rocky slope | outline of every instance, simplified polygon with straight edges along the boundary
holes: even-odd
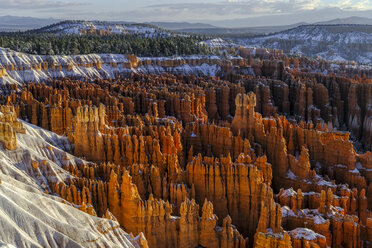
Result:
[[[281,49],[290,54],[302,54],[306,56],[315,58],[319,56],[326,60],[345,61],[347,60],[354,61],[365,64],[372,64],[372,49],[371,45],[372,41],[372,25],[305,25],[270,35],[252,38],[245,38],[233,40],[237,43],[246,46],[255,46],[276,49]]]
[[[53,185],[74,177],[60,166],[66,162],[74,164],[78,161],[84,162],[65,152],[71,150],[72,146],[67,139],[27,123],[17,121],[14,109],[10,107],[0,106],[0,127],[7,126],[6,130],[1,128],[0,137],[0,214],[0,241],[7,247],[48,247],[140,247],[140,243],[147,242],[139,237],[135,239],[123,231],[115,220],[100,218],[85,213],[79,210],[80,206],[71,204],[61,198],[51,194]],[[13,141],[11,146],[6,145],[7,137],[11,137]]]

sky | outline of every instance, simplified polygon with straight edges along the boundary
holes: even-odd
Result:
[[[372,17],[372,0],[219,0],[143,0],[53,0],[0,0],[0,16],[7,15],[63,19],[103,20],[145,22],[155,21],[188,22],[202,22],[220,26],[267,26],[292,24],[300,22],[307,22],[311,23],[333,19],[353,16]]]

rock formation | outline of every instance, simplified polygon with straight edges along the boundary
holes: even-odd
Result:
[[[17,148],[17,140],[16,133],[25,133],[22,123],[17,120],[17,118],[14,107],[12,106],[0,106],[0,143],[2,143],[4,147],[5,148],[9,150],[13,150]]]
[[[107,80],[89,78],[84,82],[67,78],[44,83],[31,83],[23,86],[19,91],[12,89],[0,101],[9,106],[0,108],[0,141],[8,149],[16,149],[16,132],[25,132],[16,117],[69,138],[71,153],[83,159],[72,162],[63,156],[50,158],[60,162],[62,168],[72,175],[57,181],[49,180],[50,192],[88,214],[117,220],[126,232],[144,236],[150,247],[359,247],[370,245],[372,197],[372,154],[369,150],[370,90],[371,84],[342,76],[324,76],[305,71],[307,60],[285,59],[281,53],[259,50],[259,57],[247,59],[246,63],[233,62],[243,69],[249,63],[258,74],[254,77],[232,72],[226,76],[230,81],[213,78],[179,75],[132,74]],[[142,64],[175,66],[182,61],[145,60],[129,55],[127,67],[138,67]],[[29,162],[30,170],[37,174],[48,170],[48,162],[33,160]],[[189,59],[188,63],[196,65],[215,62]],[[351,132],[339,131],[340,127]],[[286,68],[293,65],[292,71]]]

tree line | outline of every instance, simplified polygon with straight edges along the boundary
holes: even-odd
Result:
[[[173,35],[168,37],[161,36],[155,37],[146,37],[135,35],[130,35],[114,34],[101,36],[99,35],[66,35],[45,33],[41,33],[0,33],[0,47],[7,48],[20,52],[32,54],[45,55],[71,55],[97,53],[135,54],[138,56],[164,56],[200,54],[213,54],[214,50],[203,44],[198,43],[205,39],[206,37],[196,35],[184,36]]]

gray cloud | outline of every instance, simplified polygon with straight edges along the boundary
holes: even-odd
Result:
[[[125,21],[148,22],[152,21],[203,22],[225,27],[271,26],[276,25],[284,25],[302,22],[313,22],[330,20],[330,19],[356,16],[371,17],[372,10],[365,10],[372,7],[372,0],[335,0],[331,3],[326,0],[247,0],[243,1],[233,0],[226,0],[225,2],[211,3],[185,3],[159,4],[142,7],[136,9],[112,10],[100,11],[95,8],[93,3],[89,8],[68,8],[68,11],[64,11],[64,6],[69,7],[69,2],[63,2],[72,0],[61,0],[58,2],[52,2],[45,0],[38,0],[34,1],[28,0],[14,0],[7,5],[4,0],[0,0],[0,4],[11,6],[16,3],[26,5],[31,2],[39,8],[36,12],[48,13],[48,8],[52,8],[50,4],[54,4],[53,13],[59,18],[75,19]]]
[[[339,2],[331,4],[324,0],[248,0],[244,1],[228,0],[224,2],[214,3],[185,3],[163,4],[151,5],[130,11],[120,12],[100,13],[101,18],[110,18],[140,21],[165,21],[169,20],[176,21],[194,21],[213,20],[232,19],[249,18],[270,15],[289,15],[312,11],[318,11],[326,9],[331,9],[353,11],[357,9],[359,11],[365,9],[369,6],[372,8],[371,0],[364,0],[356,2],[349,0],[339,0]]]
[[[50,9],[63,8],[82,5],[81,3],[74,1],[75,2],[65,1],[60,1],[40,0],[0,0],[0,3],[1,9]]]
[[[190,3],[170,4],[154,5],[148,6],[144,9],[162,10],[166,9],[176,11],[190,11],[198,13],[208,11],[210,15],[212,13],[229,15],[234,14],[248,15],[246,14],[255,14],[284,12],[288,13],[293,11],[315,9],[321,4],[320,0],[275,0],[277,1],[263,0],[259,1],[255,0],[246,0],[248,1],[231,2],[209,3]]]

